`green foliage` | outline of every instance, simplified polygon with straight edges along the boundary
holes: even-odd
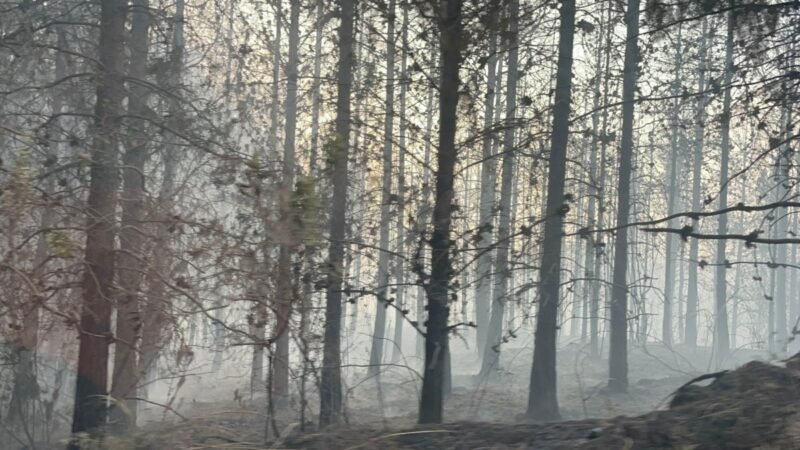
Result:
[[[292,213],[292,224],[294,237],[296,242],[301,242],[307,245],[316,245],[321,243],[321,198],[316,189],[316,179],[311,176],[299,176],[296,182],[290,205]]]
[[[63,231],[52,231],[47,233],[46,238],[49,250],[52,255],[58,258],[62,258],[67,259],[76,257],[79,253],[80,249],[80,245],[75,240],[71,238],[69,234]]]

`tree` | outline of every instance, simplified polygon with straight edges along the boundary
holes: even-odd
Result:
[[[562,237],[564,217],[570,209],[564,195],[570,110],[571,106],[573,47],[575,24],[575,0],[561,0],[560,9],[559,46],[554,109],[551,136],[551,146],[546,203],[546,211],[540,271],[540,300],[535,337],[535,343],[526,416],[538,420],[554,420],[560,418],[556,386],[556,349],[558,310],[560,299]]]
[[[632,160],[634,141],[633,132],[635,91],[638,71],[639,0],[629,0],[626,9],[626,42],[623,74],[622,101],[622,129],[618,186],[617,218],[616,220],[617,228],[614,252],[614,266],[613,271],[610,328],[609,373],[609,390],[616,392],[626,392],[628,384],[627,340],[627,301],[628,287],[627,282],[628,248],[627,226],[629,221]]]
[[[519,5],[516,0],[510,0],[508,4],[508,38],[507,45],[509,50],[505,118],[506,126],[504,132],[500,201],[499,206],[500,212],[497,242],[494,283],[492,291],[492,305],[489,324],[482,361],[481,376],[485,377],[498,368],[506,301],[509,294],[509,283],[511,276],[509,258],[511,244],[512,202],[514,183],[515,150],[514,145],[516,112],[517,107],[518,23]]]
[[[291,319],[292,303],[294,296],[292,268],[292,254],[296,245],[292,219],[291,198],[295,181],[295,137],[297,114],[297,97],[299,30],[300,0],[290,0],[290,22],[288,59],[286,68],[287,80],[287,91],[285,107],[286,113],[281,187],[279,192],[280,200],[282,236],[278,260],[278,286],[279,298],[277,298],[275,331],[276,339],[276,349],[274,369],[274,396],[279,404],[283,404],[288,400],[289,388],[289,323]]]
[[[390,261],[389,242],[391,221],[390,216],[393,196],[392,192],[393,144],[394,116],[395,52],[395,0],[389,0],[387,15],[386,62],[387,60],[385,94],[384,135],[383,150],[383,169],[380,208],[380,222],[377,274],[377,303],[370,355],[370,363],[369,374],[373,376],[379,375],[383,358],[384,337],[386,324],[386,310],[389,304],[389,279],[390,275],[389,266]]]
[[[125,21],[127,6],[122,0],[102,0],[100,12],[100,31],[98,43],[98,77],[94,113],[94,134],[91,150],[91,165],[89,191],[86,209],[88,219],[86,232],[85,265],[82,285],[83,301],[80,322],[80,338],[75,400],[72,429],[73,434],[88,432],[95,433],[105,424],[107,416],[109,337],[111,333],[111,300],[113,296],[114,264],[114,243],[116,236],[114,221],[119,182],[118,169],[118,148],[121,116],[125,94],[123,65]],[[78,440],[73,440],[69,446],[74,449],[79,449]]]
[[[497,29],[499,1],[493,0],[490,6],[489,17],[489,45],[486,63],[487,73],[487,91],[484,101],[484,114],[483,118],[484,136],[482,142],[482,153],[479,210],[478,235],[478,248],[479,254],[477,258],[475,299],[477,334],[476,346],[482,359],[485,348],[491,310],[492,288],[493,281],[492,272],[492,249],[491,244],[493,235],[495,199],[496,195],[497,161],[493,152],[494,148],[495,133],[491,131],[495,117],[495,98],[498,94],[495,90],[497,74],[498,58],[496,54],[497,50]]]
[[[427,287],[428,307],[428,317],[426,324],[425,357],[422,388],[418,420],[420,424],[441,423],[444,397],[446,356],[449,351],[448,342],[449,329],[448,325],[451,271],[450,246],[451,218],[454,193],[454,170],[457,157],[455,137],[456,133],[459,80],[459,70],[461,62],[462,24],[462,0],[449,0],[441,4],[439,16],[441,68],[439,84],[440,97],[439,106],[439,139],[434,207],[433,212],[433,234],[430,240],[431,254],[431,270],[429,283]]]
[[[337,76],[338,89],[337,94],[335,135],[328,151],[332,174],[333,194],[330,219],[330,242],[328,258],[323,358],[320,385],[320,427],[339,423],[342,408],[341,349],[342,282],[344,255],[344,244],[348,165],[348,152],[350,133],[350,99],[353,63],[353,18],[355,10],[355,0],[340,0],[340,25],[338,33],[339,44]]]
[[[401,361],[402,353],[403,329],[407,308],[405,301],[406,287],[406,269],[405,260],[407,236],[404,223],[406,219],[405,215],[406,189],[406,164],[405,157],[407,150],[406,134],[407,128],[406,104],[408,84],[407,76],[408,42],[408,30],[409,24],[408,5],[405,1],[402,6],[403,16],[401,30],[401,47],[402,47],[400,76],[399,113],[400,124],[397,156],[398,160],[397,189],[397,195],[398,199],[396,221],[396,251],[398,255],[395,270],[396,290],[394,316],[394,328],[392,362]]]
[[[698,79],[697,90],[698,94],[695,117],[692,185],[692,196],[691,205],[692,211],[698,211],[700,207],[701,183],[701,176],[703,157],[706,98],[704,94],[705,86],[707,47],[706,41],[708,32],[708,25],[705,17],[702,21],[702,27],[698,55]],[[697,264],[693,262],[699,260],[699,242],[694,238],[690,244],[690,253],[689,258],[691,262],[688,269],[688,288],[685,327],[685,342],[691,349],[697,345],[697,312],[699,300]],[[692,229],[697,229],[700,219],[692,218]]]
[[[682,64],[682,29],[679,23],[676,41],[675,77],[673,81],[673,93],[676,97],[671,114],[671,121],[669,161],[669,181],[667,195],[667,216],[675,214],[677,191],[678,165],[678,152],[680,123],[680,101],[677,97],[681,90]],[[673,313],[674,279],[674,261],[675,243],[673,234],[667,234],[665,248],[664,303],[662,329],[662,340],[665,346],[671,347],[673,342],[672,317]]]
[[[735,17],[732,8],[727,14],[726,48],[725,57],[723,106],[721,118],[721,153],[719,182],[720,180],[720,188],[718,208],[723,209],[727,208],[728,186],[728,168],[730,156],[731,84],[734,68],[733,56]],[[715,309],[714,344],[715,356],[719,364],[726,360],[730,350],[727,309],[726,252],[726,240],[721,239],[717,241],[715,276]],[[721,237],[727,233],[727,215],[723,214],[718,217],[718,233]],[[733,1],[731,0],[728,5],[733,6]]]

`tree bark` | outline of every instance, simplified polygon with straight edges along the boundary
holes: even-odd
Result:
[[[380,206],[380,223],[378,251],[377,280],[377,298],[376,311],[370,355],[370,364],[368,372],[369,376],[379,376],[383,359],[384,338],[386,325],[386,312],[390,298],[388,294],[390,256],[389,247],[391,206],[392,202],[392,183],[394,114],[395,52],[395,0],[389,0],[387,15],[386,60],[385,111],[384,121],[383,164],[383,173]]]
[[[423,238],[432,213],[431,208],[430,168],[430,162],[433,133],[434,106],[434,92],[436,87],[432,82],[428,88],[426,103],[426,119],[423,174],[421,203],[418,207],[416,227],[419,235],[419,239]],[[419,280],[417,288],[416,320],[417,326],[422,332],[417,332],[417,355],[424,360],[425,347],[424,343],[425,303],[425,293],[424,280]],[[437,53],[434,47],[431,51],[429,65],[430,70],[437,71]],[[420,249],[424,252],[424,246]],[[418,255],[423,259],[422,255]]]
[[[437,156],[437,166],[435,200],[433,215],[433,234],[430,241],[431,251],[431,270],[430,283],[427,289],[428,299],[428,319],[426,325],[425,362],[418,420],[420,424],[441,423],[442,419],[446,371],[446,357],[449,352],[448,339],[449,330],[448,326],[450,286],[452,271],[450,260],[450,245],[451,217],[454,193],[454,172],[457,155],[455,139],[457,124],[457,110],[462,38],[462,0],[449,0],[441,4],[439,14],[441,67],[439,117],[439,146]]]
[[[403,20],[401,28],[401,35],[402,49],[400,77],[399,114],[400,125],[399,125],[398,173],[397,194],[398,202],[396,222],[396,251],[399,256],[395,268],[396,290],[394,315],[395,319],[394,328],[392,362],[399,362],[402,357],[403,328],[405,320],[405,313],[407,309],[405,301],[406,284],[406,269],[405,260],[406,248],[405,211],[405,175],[406,127],[405,120],[407,85],[408,27],[409,23],[408,6],[406,2],[402,6],[403,14]]]
[[[122,218],[120,234],[120,254],[118,258],[118,277],[121,291],[117,298],[116,334],[111,395],[117,402],[125,402],[128,411],[113,405],[109,413],[117,432],[124,433],[137,424],[137,402],[127,397],[137,397],[138,369],[138,344],[141,319],[139,302],[143,269],[141,262],[145,238],[142,231],[144,227],[145,163],[147,156],[147,138],[144,119],[132,119],[129,129],[130,137],[123,159],[122,180]],[[133,4],[129,45],[131,57],[129,64],[129,77],[138,80],[146,80],[146,66],[148,61],[150,16],[148,0],[138,0]],[[128,109],[132,117],[147,117],[149,89],[138,83],[131,83],[129,89]]]
[[[675,242],[673,233],[667,233],[665,247],[664,305],[662,320],[662,341],[665,346],[672,347],[673,343],[672,318],[673,314],[674,279],[674,264]],[[669,161],[669,186],[667,194],[667,215],[670,216],[675,213],[675,207],[677,192],[678,164],[678,151],[680,127],[680,99],[676,98],[674,101],[671,122]],[[672,87],[673,95],[680,95],[682,74],[682,28],[679,23],[677,33],[675,76]],[[676,227],[673,219],[669,224],[670,229]]]
[[[610,327],[609,368],[609,390],[616,392],[626,392],[628,385],[627,336],[627,302],[628,288],[627,281],[628,247],[627,225],[629,221],[632,161],[634,142],[633,133],[635,90],[637,81],[639,18],[639,0],[629,0],[626,12],[627,35],[623,75],[622,129],[618,186],[617,223],[618,229],[615,242]]]
[[[692,239],[690,243],[690,250],[688,270],[688,290],[687,294],[685,344],[693,350],[697,344],[697,316],[699,300],[697,263],[699,256],[699,244],[697,239]],[[705,117],[705,106],[706,100],[704,95],[700,94],[697,99],[695,125],[695,136],[693,162],[692,202],[692,211],[700,211],[700,205]],[[706,42],[708,31],[707,21],[703,18],[698,59],[698,84],[697,91],[702,94],[705,89],[705,78],[707,50]],[[699,229],[699,219],[692,218],[692,229]]]
[[[320,387],[320,427],[339,423],[342,409],[341,346],[342,276],[344,253],[345,217],[348,175],[348,156],[350,132],[350,99],[353,64],[353,18],[355,11],[355,0],[341,0],[339,16],[341,21],[338,33],[339,47],[339,59],[337,71],[337,82],[338,88],[336,108],[337,112],[334,141],[331,155],[333,180],[333,195],[331,207],[329,260],[328,264],[323,352]]]
[[[606,208],[605,197],[607,154],[608,145],[610,141],[608,133],[609,85],[610,79],[611,43],[614,27],[612,20],[613,7],[607,7],[605,38],[605,60],[603,72],[603,106],[601,117],[600,137],[601,136],[600,150],[599,173],[597,181],[597,226],[599,230],[605,228],[605,212]],[[597,361],[600,357],[600,328],[599,330],[601,292],[607,291],[604,281],[608,278],[603,269],[603,258],[606,254],[606,245],[601,235],[594,237],[593,272],[596,279],[593,281],[590,304],[590,356]]]
[[[170,276],[171,269],[169,220],[174,214],[172,210],[175,203],[175,183],[178,161],[178,146],[170,142],[163,150],[163,166],[162,183],[159,190],[157,202],[158,208],[158,225],[151,258],[153,263],[148,273],[149,288],[146,305],[142,312],[143,317],[140,368],[139,379],[149,379],[156,367],[156,363],[165,337],[165,327],[171,304],[165,296],[165,285],[162,278]],[[168,80],[164,80],[162,88],[166,90],[178,90],[183,80],[184,28],[184,0],[177,0],[175,4],[175,15],[173,19],[173,38]],[[174,100],[169,104],[170,128],[180,129],[185,126],[185,116],[178,102]],[[221,360],[220,352],[216,352],[214,361]],[[217,309],[217,314],[221,314],[221,309]],[[222,331],[217,327],[218,335]]]
[[[728,171],[730,148],[731,88],[731,82],[734,68],[733,63],[733,54],[735,22],[735,17],[733,11],[729,11],[727,15],[727,29],[724,78],[723,85],[725,89],[723,96],[723,109],[721,117],[721,153],[719,181],[720,185],[719,201],[718,205],[719,209],[727,208],[728,186]],[[727,358],[730,350],[727,309],[727,281],[726,246],[727,240],[721,239],[717,241],[715,276],[715,307],[714,350],[715,358],[719,367]],[[718,234],[723,235],[727,233],[727,215],[723,214],[718,217]]]
[[[560,10],[559,48],[552,130],[545,218],[540,271],[540,298],[528,402],[526,416],[538,420],[555,420],[560,417],[557,397],[556,362],[556,350],[558,309],[560,298],[562,238],[564,217],[568,210],[564,194],[571,100],[573,49],[575,22],[575,0],[562,0]]]
[[[85,432],[95,433],[104,425],[107,417],[108,373],[109,346],[111,333],[111,300],[113,296],[115,221],[119,182],[118,165],[118,151],[120,124],[125,93],[124,86],[124,30],[127,4],[120,0],[102,0],[100,14],[100,30],[98,50],[99,72],[94,113],[94,137],[92,142],[89,193],[86,212],[88,217],[86,234],[85,263],[82,286],[83,300],[80,324],[80,338],[75,401],[73,413],[72,434]],[[76,440],[69,445],[75,449],[79,448]]]
[[[295,139],[297,108],[297,98],[298,62],[300,0],[290,0],[289,54],[286,67],[287,85],[282,173],[280,192],[281,228],[280,233],[282,237],[278,257],[278,296],[276,308],[276,321],[275,325],[276,351],[274,365],[273,397],[277,405],[283,405],[288,400],[289,390],[289,331],[294,298],[293,277],[291,265],[293,252],[296,245],[296,238],[291,217],[292,213],[290,203],[294,188],[295,168]]]
[[[514,174],[515,151],[514,142],[516,123],[516,101],[518,56],[518,13],[519,5],[517,0],[511,0],[508,5],[508,40],[507,44],[509,49],[506,94],[506,111],[503,150],[500,200],[499,209],[499,223],[497,240],[494,285],[492,291],[492,306],[480,373],[481,377],[486,377],[499,368],[500,347],[502,342],[503,321],[511,276],[509,262],[513,187],[515,179]]]
[[[493,236],[497,170],[497,162],[494,152],[495,133],[491,131],[494,125],[495,114],[494,110],[496,93],[497,45],[497,36],[498,8],[497,1],[493,1],[490,7],[489,30],[489,45],[487,63],[487,91],[484,103],[483,131],[479,211],[478,235],[479,241],[476,249],[479,253],[477,260],[475,301],[477,330],[476,335],[479,356],[482,360],[485,347],[491,307],[492,291],[492,252],[491,248]]]

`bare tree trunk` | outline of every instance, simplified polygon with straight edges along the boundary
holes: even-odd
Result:
[[[673,233],[667,233],[666,238],[664,292],[664,303],[662,329],[662,341],[665,346],[672,347],[673,343],[672,317],[673,313],[674,279],[674,260],[675,242]],[[678,164],[678,153],[680,126],[680,99],[676,98],[674,101],[671,122],[669,162],[669,186],[667,194],[667,216],[674,215],[677,192]],[[682,28],[679,23],[677,32],[675,75],[672,88],[673,94],[677,96],[681,94],[682,67]],[[675,221],[671,220],[668,225],[671,229],[675,227]]]
[[[418,206],[417,221],[416,227],[419,234],[418,238],[421,240],[431,216],[430,195],[432,190],[430,186],[430,160],[432,141],[433,122],[434,114],[434,92],[436,87],[432,82],[428,89],[426,104],[426,118],[424,160],[421,204]],[[424,307],[425,297],[426,291],[424,285],[424,281],[420,280],[417,287],[416,322],[419,329],[424,332],[425,328]],[[424,358],[425,347],[424,342],[424,334],[417,332],[417,356]],[[437,71],[437,52],[432,48],[429,63],[429,68],[433,71]],[[423,245],[420,249],[424,252],[425,248]]]
[[[518,51],[518,0],[511,0],[509,4],[508,27],[508,46],[509,50],[506,101],[506,111],[503,150],[499,220],[496,255],[494,282],[492,293],[492,306],[480,373],[481,377],[486,377],[498,369],[505,305],[508,295],[510,274],[509,261],[513,186],[515,179],[513,175],[515,155],[514,140],[516,124],[516,102]]]
[[[564,191],[571,102],[573,46],[576,8],[574,0],[562,0],[560,10],[559,47],[553,119],[551,134],[551,147],[546,204],[546,211],[540,273],[540,298],[528,402],[526,416],[538,420],[557,420],[560,416],[557,396],[556,363],[556,341],[558,309],[560,298],[562,237],[564,217],[568,211]]]
[[[405,259],[406,250],[405,211],[405,177],[406,127],[405,120],[407,85],[408,87],[407,72],[408,40],[408,5],[405,1],[402,6],[403,18],[401,29],[402,56],[401,57],[399,112],[400,121],[398,159],[398,182],[397,193],[398,203],[396,223],[397,261],[395,268],[396,289],[394,317],[395,317],[393,343],[394,341],[392,361],[397,362],[402,359],[403,326],[405,321],[406,301],[405,303],[406,281],[405,272],[406,268]]]
[[[448,339],[449,330],[448,324],[451,271],[450,256],[450,245],[451,217],[454,194],[454,172],[457,156],[456,141],[459,70],[461,62],[462,28],[461,18],[462,0],[451,0],[442,4],[439,12],[441,77],[439,83],[440,100],[439,129],[435,201],[433,213],[433,234],[430,241],[431,251],[431,270],[430,283],[427,288],[428,298],[428,315],[422,390],[418,420],[420,424],[441,423],[446,385],[446,367],[449,350]]]
[[[492,292],[492,254],[491,250],[494,224],[494,215],[497,169],[497,160],[494,154],[494,145],[495,133],[490,131],[494,125],[495,114],[494,110],[496,91],[496,70],[498,65],[497,50],[497,38],[498,6],[497,1],[493,1],[490,7],[489,30],[489,45],[487,63],[487,92],[484,101],[484,115],[483,119],[484,135],[482,143],[482,153],[478,233],[479,241],[477,248],[479,254],[477,258],[475,304],[476,311],[477,339],[476,345],[480,358],[483,358],[483,352],[485,348],[491,306]]]
[[[288,399],[289,389],[289,332],[294,295],[293,291],[292,256],[296,244],[291,216],[291,197],[294,189],[295,167],[295,133],[296,129],[299,29],[300,0],[290,0],[289,52],[286,70],[287,78],[287,93],[285,107],[285,127],[282,176],[280,191],[281,229],[282,241],[279,248],[278,267],[278,296],[276,308],[276,322],[275,327],[276,349],[274,364],[274,374],[273,397],[278,405],[284,405]]]
[[[116,323],[116,335],[111,395],[117,401],[124,401],[128,410],[111,406],[110,417],[118,432],[124,433],[136,426],[137,412],[137,402],[127,397],[137,397],[138,359],[137,342],[139,338],[138,332],[141,325],[139,300],[142,277],[142,253],[145,237],[141,232],[144,226],[145,164],[147,153],[145,123],[144,119],[133,119],[130,126],[130,137],[123,159],[122,182],[122,220],[120,234],[120,253],[118,257],[119,284],[122,292],[118,297]],[[149,46],[150,13],[148,0],[137,0],[133,6],[129,47],[131,54],[129,66],[129,76],[136,80],[145,80]],[[132,117],[143,117],[147,115],[149,89],[138,83],[131,83],[128,109]]]
[[[788,327],[792,329],[798,324],[798,319],[800,316],[800,305],[797,299],[798,287],[798,277],[796,273],[788,272],[790,273],[789,286],[789,297],[787,300],[789,303],[789,318]],[[798,261],[797,246],[793,244],[792,248],[790,261],[792,265],[797,265]],[[795,215],[792,228],[795,233],[797,233],[798,227],[798,221]],[[736,332],[736,323],[732,321],[732,333]],[[736,343],[732,339],[732,347],[736,348]],[[737,270],[741,267],[737,266]]]
[[[605,60],[603,72],[603,106],[601,116],[599,173],[596,184],[597,188],[597,227],[602,230],[605,226],[605,211],[606,207],[605,196],[607,153],[608,145],[610,141],[608,133],[609,85],[610,78],[611,42],[614,26],[612,22],[613,7],[607,7],[605,38]],[[604,281],[608,278],[603,269],[603,257],[606,253],[606,245],[601,235],[594,235],[593,271],[595,279],[592,284],[592,290],[590,304],[590,356],[594,359],[600,359],[600,332],[599,328],[601,293],[606,290]]]
[[[388,295],[388,286],[390,277],[389,268],[389,248],[390,220],[392,199],[393,133],[394,125],[395,41],[395,0],[390,0],[388,5],[387,18],[388,25],[386,43],[386,53],[387,63],[386,74],[383,161],[383,172],[380,209],[380,222],[377,275],[377,302],[370,357],[369,375],[374,376],[379,375],[383,358],[384,337],[386,325],[386,310],[390,299]]]
[[[311,144],[311,151],[309,161],[310,166],[309,173],[313,178],[317,173],[317,163],[319,143],[319,121],[321,106],[321,84],[322,38],[323,30],[325,25],[323,21],[325,4],[324,0],[316,0],[316,20],[314,50],[314,60],[312,98]]]
[[[149,288],[146,305],[142,312],[143,319],[142,330],[141,355],[139,367],[139,379],[149,380],[154,370],[164,338],[164,330],[170,305],[165,295],[165,286],[162,278],[170,275],[171,266],[169,252],[170,233],[169,228],[169,220],[173,215],[175,188],[175,181],[178,162],[178,147],[169,143],[163,150],[163,167],[162,183],[157,198],[158,214],[156,236],[152,252],[152,265],[148,273]],[[164,82],[164,89],[178,89],[183,80],[184,28],[184,0],[177,0],[175,4],[175,15],[173,19],[173,34],[172,51],[170,58],[169,79]],[[180,106],[175,100],[169,105],[172,128],[181,129],[185,124],[184,115]],[[218,351],[215,355],[215,363],[221,356]],[[221,315],[221,308],[216,312]],[[217,326],[218,334],[222,331]]]
[[[107,414],[109,338],[111,334],[111,299],[113,294],[115,221],[119,182],[118,165],[118,151],[120,122],[125,94],[124,83],[124,30],[127,4],[120,0],[103,0],[100,6],[99,71],[95,112],[95,135],[92,143],[89,194],[86,213],[88,217],[85,253],[85,270],[83,276],[83,302],[80,323],[80,338],[76,389],[72,428],[72,434],[86,432],[94,433],[106,423]],[[80,448],[76,440],[70,443],[72,449]]]
[[[702,25],[701,38],[698,59],[698,83],[697,92],[701,93],[697,99],[695,126],[695,136],[693,162],[692,202],[692,211],[700,211],[700,202],[702,171],[706,99],[703,93],[705,89],[705,79],[707,48],[706,42],[708,31],[707,21],[703,18]],[[699,256],[699,241],[693,238],[690,243],[690,251],[688,269],[688,290],[687,297],[685,343],[689,347],[693,349],[697,344],[697,313],[699,300],[698,287],[697,263]],[[695,230],[699,227],[699,219],[692,218],[692,226]]]
[[[719,209],[727,208],[728,186],[727,188],[730,147],[731,86],[730,86],[734,70],[733,57],[735,18],[733,11],[728,11],[728,17],[724,79],[723,84],[725,88],[723,99],[723,109],[721,117],[721,155],[719,180],[720,184]],[[727,310],[727,288],[726,273],[727,269],[726,252],[726,239],[717,240],[715,276],[715,315],[714,338],[714,352],[718,367],[727,359],[730,349]],[[718,234],[723,235],[727,233],[727,215],[723,214],[718,217]]]
[[[628,384],[627,339],[627,303],[628,287],[627,282],[628,246],[627,225],[629,221],[632,161],[634,141],[633,134],[635,90],[637,79],[639,12],[640,0],[628,0],[626,12],[627,36],[623,76],[622,130],[618,187],[617,224],[618,229],[615,242],[610,326],[609,389],[615,392],[626,392]]]
[[[354,75],[354,81],[356,93],[355,116],[353,120],[355,126],[353,142],[353,158],[359,158],[359,164],[356,168],[359,178],[357,190],[352,194],[352,198],[361,199],[366,195],[367,189],[366,181],[369,152],[370,133],[364,131],[366,127],[362,119],[364,109],[365,93],[371,89],[375,80],[374,74],[375,66],[362,58],[362,46],[357,46],[355,60],[359,62],[359,68],[367,67],[366,73],[362,75],[358,69]],[[354,237],[357,243],[353,258],[353,283],[357,292],[364,290],[362,263],[362,253],[364,238],[363,233],[357,233]],[[351,337],[351,342],[355,341],[358,323],[359,295],[351,301],[350,322],[347,335]],[[358,210],[355,214],[354,226],[363,228],[365,215],[369,205],[357,199]],[[360,30],[364,15],[358,12],[355,22],[356,30]],[[365,6],[362,2],[361,6],[362,12]]]
[[[593,89],[592,112],[591,120],[592,126],[592,132],[589,171],[589,198],[587,228],[589,232],[586,237],[585,242],[586,247],[584,253],[584,275],[586,279],[583,284],[582,299],[583,303],[582,307],[581,332],[581,338],[585,343],[589,334],[589,325],[593,315],[591,298],[594,287],[599,282],[594,278],[600,275],[595,272],[594,261],[597,252],[595,248],[599,242],[598,237],[592,232],[597,224],[597,214],[596,210],[601,196],[601,186],[598,179],[598,145],[600,140],[599,115],[599,110],[601,103],[601,82],[604,72],[602,62],[603,46],[598,44],[595,63],[595,73]],[[606,6],[602,6],[600,13],[600,23],[598,36],[604,36],[605,29],[610,26],[603,15]]]
[[[339,15],[341,22],[338,33],[339,57],[337,72],[338,91],[336,109],[337,113],[334,143],[330,157],[333,171],[333,194],[330,221],[330,240],[324,333],[323,363],[321,370],[320,393],[320,427],[339,423],[342,407],[341,348],[342,275],[344,255],[345,216],[348,178],[348,156],[350,132],[350,99],[353,64],[353,32],[354,0],[341,0]]]
[[[775,299],[776,309],[776,338],[779,352],[786,352],[789,337],[787,329],[795,323],[787,324],[787,270],[786,266],[788,249],[786,245],[779,245],[776,250],[776,258],[779,265],[773,270],[777,271],[777,286]],[[790,174],[792,163],[790,156],[792,151],[788,143],[782,147],[778,157],[777,166],[778,175],[776,179],[777,186],[775,188],[780,200],[787,200],[790,195]],[[776,212],[776,224],[777,236],[782,237],[788,235],[789,218],[787,208],[779,208]],[[784,138],[787,142],[791,140],[792,128],[792,108],[784,103],[783,107],[784,129]],[[787,92],[784,96],[790,96]]]

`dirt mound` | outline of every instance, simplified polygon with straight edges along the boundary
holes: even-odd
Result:
[[[734,370],[715,373],[696,378],[679,389],[673,397],[668,410],[658,411],[634,418],[616,418],[599,433],[598,437],[581,448],[601,449],[610,448],[645,448],[649,449],[686,448],[709,449],[800,448],[800,435],[796,425],[800,418],[797,414],[800,409],[800,371],[755,361]],[[701,387],[698,383],[713,379],[709,385]]]
[[[753,449],[800,449],[800,371],[793,362],[800,362],[800,354],[787,361],[787,368],[760,362],[750,362],[735,370],[715,373],[696,378],[676,391],[668,409],[639,416],[540,424],[506,425],[462,422],[395,432],[355,429],[301,436],[286,442],[284,447],[314,449],[496,449],[533,449],[550,450],[573,449]]]

